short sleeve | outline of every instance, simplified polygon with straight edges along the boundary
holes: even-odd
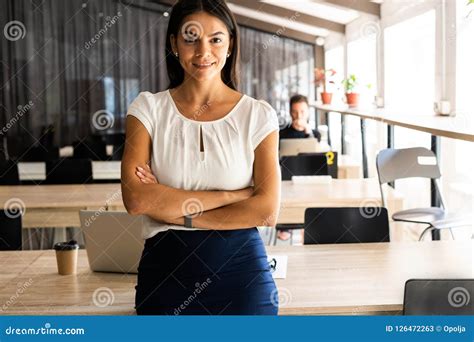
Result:
[[[154,105],[154,99],[153,95],[149,92],[141,92],[133,101],[130,105],[127,112],[127,116],[131,115],[137,118],[144,126],[148,132],[151,138],[154,135],[152,134],[154,125],[153,126],[154,119],[153,121],[152,116]]]
[[[279,131],[279,125],[277,115],[275,111],[267,102],[262,100],[258,101],[257,111],[252,115],[256,118],[253,127],[253,131],[251,136],[252,145],[254,150],[268,135],[274,131]]]

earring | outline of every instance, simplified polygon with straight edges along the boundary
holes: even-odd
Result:
[[[178,52],[175,52],[175,56],[178,57],[179,56]]]
[[[231,54],[229,52],[227,55],[227,58],[229,58]]]

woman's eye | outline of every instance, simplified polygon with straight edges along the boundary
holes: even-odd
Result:
[[[214,43],[220,43],[223,41],[219,38],[213,38],[212,41]]]
[[[187,44],[192,44],[196,42],[197,40],[196,39],[190,40],[185,39],[184,42]]]

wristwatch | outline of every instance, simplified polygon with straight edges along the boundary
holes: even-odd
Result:
[[[193,216],[191,215],[185,215],[184,218],[184,227],[189,228],[193,228],[192,224],[192,220]]]

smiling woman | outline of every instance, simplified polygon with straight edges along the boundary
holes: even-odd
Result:
[[[127,139],[122,164],[122,194],[127,211],[133,215],[144,215],[143,237],[147,240],[139,266],[135,309],[140,314],[278,314],[278,295],[270,272],[264,247],[256,226],[274,225],[278,213],[280,198],[280,175],[277,146],[279,125],[275,112],[268,103],[256,100],[237,91],[237,62],[239,58],[238,32],[235,20],[224,1],[206,0],[184,0],[177,3],[172,9],[167,34],[167,64],[170,83],[168,90],[154,94],[147,92],[141,93],[130,106],[127,115]],[[197,285],[206,283],[203,289]]]

